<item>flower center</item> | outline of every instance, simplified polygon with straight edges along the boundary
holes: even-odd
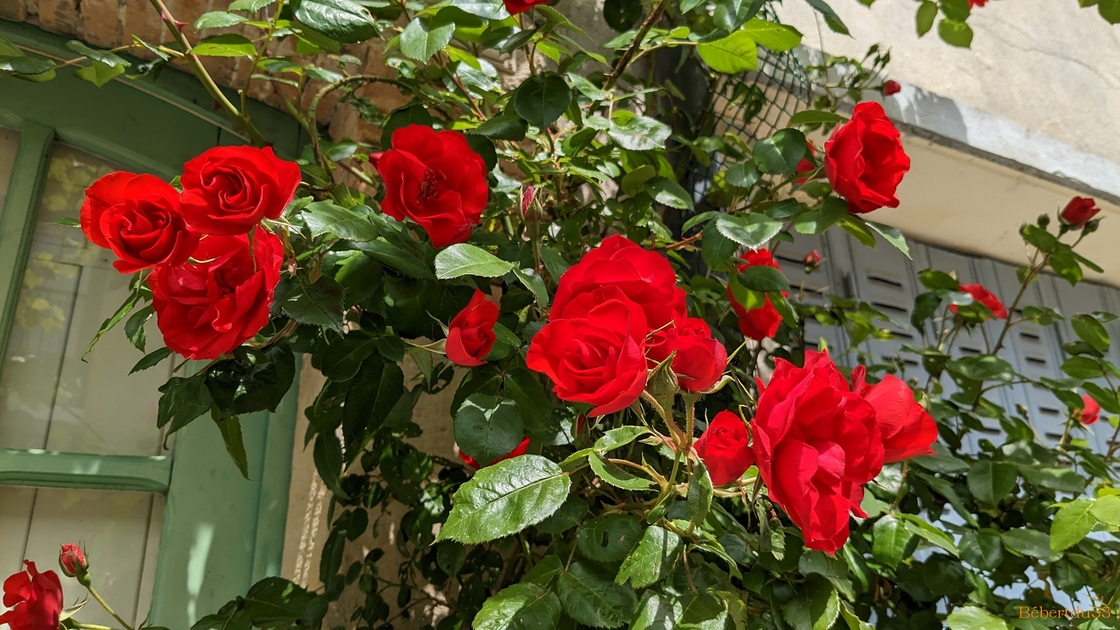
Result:
[[[445,178],[443,174],[433,169],[426,169],[424,177],[419,187],[417,199],[420,203],[426,203],[433,200],[438,196],[439,192],[438,188]]]

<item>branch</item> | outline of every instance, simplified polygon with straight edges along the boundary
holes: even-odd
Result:
[[[668,0],[661,0],[641,25],[634,39],[629,47],[616,63],[609,77],[603,87],[604,92],[610,90],[634,59],[645,37],[652,28],[660,19],[668,3]]]

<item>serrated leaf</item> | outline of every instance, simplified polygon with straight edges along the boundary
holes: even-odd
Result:
[[[781,231],[783,223],[773,219],[764,214],[758,213],[752,213],[745,216],[737,216],[725,214],[719,214],[709,226],[713,225],[725,237],[748,249],[758,249],[763,247]]]
[[[467,275],[482,277],[499,277],[515,269],[513,264],[500,259],[479,247],[464,243],[452,245],[440,251],[435,258],[436,275],[438,279],[445,280]]]
[[[802,35],[798,30],[790,26],[752,17],[738,32],[746,33],[755,43],[766,47],[775,52],[782,52],[793,49],[801,43]]]
[[[675,181],[664,177],[655,177],[646,184],[646,191],[657,202],[676,209],[689,210],[693,209],[693,201],[691,195]]]
[[[762,139],[755,144],[753,159],[760,171],[772,174],[781,174],[786,175],[794,173],[796,166],[805,156],[807,152],[807,142],[803,133],[794,129],[781,129],[769,138]]]
[[[889,514],[884,516],[876,522],[873,528],[873,541],[872,550],[875,560],[892,568],[897,567],[904,558],[904,554],[913,536],[900,520]]]
[[[736,279],[739,284],[749,290],[765,293],[778,293],[789,290],[790,284],[781,271],[775,268],[763,265],[748,267],[738,274]]]
[[[479,463],[484,465],[508,454],[514,450],[522,440],[524,434],[523,423],[517,404],[511,400],[503,400],[484,394],[476,393],[466,398],[456,413],[454,425],[454,434],[456,442],[462,451],[476,459]]]
[[[357,43],[376,37],[379,33],[375,22],[367,9],[361,5],[350,0],[301,0],[295,14],[296,19],[303,24],[339,43]]]
[[[131,374],[148,369],[156,365],[172,354],[172,351],[166,347],[162,347],[146,355],[137,362],[129,372]]]
[[[1099,521],[1092,512],[1093,501],[1085,498],[1080,498],[1062,506],[1055,515],[1051,524],[1050,539],[1050,548],[1055,554],[1078,544],[1093,528]]]
[[[453,498],[453,507],[436,540],[452,539],[467,544],[477,544],[519,532],[529,526],[540,522],[552,514],[564,503],[570,488],[570,479],[556,464],[544,457],[529,454],[506,460],[482,469],[456,492]]]
[[[256,51],[254,44],[244,36],[230,33],[207,38],[193,48],[191,52],[199,56],[236,57],[251,57],[255,55]]]
[[[234,0],[226,9],[230,11],[242,11],[252,13],[254,13],[274,3],[277,0]]]
[[[984,460],[975,463],[971,466],[968,476],[968,487],[974,498],[988,504],[995,504],[1007,497],[1015,487],[1017,476],[1017,470],[1015,466],[1009,463]]]
[[[557,587],[559,597],[566,613],[579,623],[598,628],[608,628],[617,627],[627,623],[633,618],[637,605],[637,597],[632,589],[614,582],[611,575],[599,568],[581,560],[575,560],[568,569],[560,574]]]
[[[603,452],[615,449],[627,445],[648,432],[647,428],[636,426],[625,426],[606,431],[603,436],[597,439],[594,445],[595,450]]]
[[[647,151],[665,147],[671,133],[669,126],[656,119],[644,116],[634,116],[622,122],[611,122],[606,134],[619,145],[625,149],[635,151]]]
[[[505,588],[486,600],[473,621],[473,630],[536,630],[555,627],[559,621],[561,610],[560,601],[554,593],[539,584],[519,583]]]
[[[596,475],[609,484],[622,489],[636,491],[649,490],[652,486],[652,481],[632,474],[620,466],[608,461],[594,451],[588,454],[590,467]]]
[[[401,52],[407,57],[417,61],[426,62],[433,56],[449,44],[455,30],[455,24],[450,18],[450,12],[429,18],[423,17],[417,17],[412,20],[400,35],[400,44]]]
[[[1120,527],[1120,497],[1113,495],[1104,495],[1096,498],[1091,509],[1092,515],[1101,522],[1113,527]]]
[[[231,27],[246,21],[245,17],[224,11],[212,11],[202,14],[194,23],[194,29],[199,30]]]
[[[847,27],[839,17],[825,0],[806,0],[806,2],[823,16],[829,28],[835,32],[845,35],[849,35],[850,33]]]
[[[890,244],[894,246],[908,258],[912,258],[905,237],[898,228],[871,221],[865,221],[866,224],[886,239]]]
[[[994,615],[976,606],[964,606],[956,609],[946,617],[946,622],[950,630],[1008,630],[1007,623]]]
[[[683,548],[682,540],[676,533],[655,525],[647,528],[637,546],[626,558],[620,568],[615,580],[619,584],[629,583],[635,588],[643,588],[657,582],[671,573]]]
[[[938,5],[934,2],[930,0],[924,0],[918,8],[916,15],[916,29],[919,37],[923,36],[932,28],[938,13]]]
[[[964,48],[970,48],[973,37],[973,32],[970,26],[966,22],[944,18],[938,24],[938,33],[942,40],[953,46]]]
[[[313,237],[328,234],[338,238],[363,242],[374,241],[379,235],[377,228],[366,216],[371,210],[366,206],[358,206],[350,209],[344,208],[330,201],[318,201],[308,205],[301,211],[301,215],[312,232]]]
[[[845,117],[830,111],[814,110],[806,110],[795,113],[791,116],[787,124],[790,126],[796,126],[808,124],[820,124],[818,123],[832,124],[839,123],[847,120]]]
[[[704,42],[697,44],[696,49],[700,57],[714,71],[725,74],[737,74],[758,68],[758,55],[756,41],[749,35],[740,30],[726,37],[712,42]]]
[[[1051,554],[1049,537],[1046,533],[1035,530],[1021,528],[1005,532],[1001,536],[1001,540],[1006,548],[1022,555],[1040,558],[1049,558]]]
[[[562,76],[552,71],[529,77],[518,87],[513,98],[515,112],[531,125],[540,129],[545,129],[559,118],[568,107],[572,99],[572,91]]]

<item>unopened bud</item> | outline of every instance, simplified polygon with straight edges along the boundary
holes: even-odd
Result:
[[[78,545],[71,543],[66,543],[61,546],[59,561],[60,567],[64,575],[71,577],[80,577],[85,575],[88,571],[88,563],[84,552]]]

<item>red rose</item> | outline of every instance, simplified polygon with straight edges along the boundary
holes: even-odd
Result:
[[[897,81],[891,80],[887,80],[883,85],[883,94],[886,96],[890,96],[899,93],[901,90],[901,85]]]
[[[898,208],[899,202],[895,195],[897,187],[910,166],[910,161],[901,144],[899,132],[887,117],[881,105],[875,102],[864,102],[856,105],[850,120],[835,129],[825,146],[825,173],[835,192],[848,202],[849,211],[855,213],[867,213],[884,206]]]
[[[771,302],[770,297],[765,295],[763,305],[748,309],[736,301],[729,286],[727,292],[733,308],[738,317],[740,331],[747,337],[756,341],[775,336],[781,322],[781,316]],[[768,266],[781,269],[768,250],[753,250],[745,252],[740,258],[746,262],[737,266],[740,273],[749,267],[760,266]]]
[[[157,267],[148,279],[159,328],[168,347],[179,354],[192,359],[213,359],[234,349],[255,335],[268,323],[270,307],[284,257],[283,247],[278,237],[264,230],[256,230],[252,242],[246,235],[230,236],[209,236],[202,239],[194,255],[194,260],[178,267]]]
[[[871,386],[865,382],[866,368],[860,364],[852,371],[852,389],[866,400],[874,408],[884,449],[884,463],[890,463],[935,453],[929,446],[939,438],[936,422],[924,408],[914,400],[913,391],[904,381],[890,374],[885,375],[879,383]]]
[[[969,0],[970,9],[971,8],[984,7],[988,0]]]
[[[772,501],[783,508],[803,533],[808,548],[834,553],[849,537],[849,511],[863,517],[860,507],[864,484],[875,478],[882,468],[884,452],[874,408],[850,387],[826,353],[806,351],[804,367],[800,368],[780,358],[775,360],[775,368],[769,384],[761,392],[752,426],[753,448],[759,471]]]
[[[526,436],[522,440],[511,452],[492,461],[486,465],[491,466],[501,461],[514,458],[525,454],[529,445],[530,438]],[[482,468],[474,458],[462,451],[458,449],[458,455],[465,464],[476,470]]]
[[[445,348],[448,359],[458,365],[469,367],[482,365],[485,357],[493,347],[496,337],[494,331],[499,312],[498,306],[485,298],[485,294],[477,288],[468,305],[452,319],[449,326]]]
[[[998,319],[1006,319],[1008,315],[1005,307],[997,297],[980,284],[970,284],[966,285],[960,285],[960,290],[969,293],[975,301],[983,305]],[[954,314],[958,312],[958,305],[950,305],[950,311]]]
[[[113,172],[99,179],[87,189],[80,215],[82,230],[90,241],[100,247],[112,250],[120,258],[112,264],[119,272],[129,274],[161,264],[180,265],[188,259],[198,242],[198,236],[188,228],[180,209],[180,199],[178,191],[166,182],[152,175],[138,175],[126,172]]]
[[[642,309],[628,298],[615,286],[606,286],[581,295],[571,308],[572,317],[550,321],[533,338],[526,356],[526,364],[530,369],[546,374],[553,382],[555,395],[564,400],[594,405],[587,416],[596,417],[625,409],[639,397],[646,384],[645,340],[648,330]]]
[[[68,577],[75,577],[88,571],[88,563],[84,552],[78,545],[71,543],[66,543],[61,546],[59,561],[60,567],[64,575]]]
[[[1090,396],[1086,394],[1081,396],[1084,405],[1078,416],[1081,423],[1085,425],[1092,425],[1098,421],[1101,409],[1098,403]]]
[[[822,256],[818,250],[814,249],[804,256],[803,262],[806,268],[810,270],[814,270],[819,267],[822,261]]]
[[[1073,198],[1061,212],[1060,217],[1063,222],[1074,227],[1081,227],[1099,213],[1100,209],[1096,206],[1095,201],[1091,198],[1077,196]]]
[[[522,13],[535,6],[542,4],[547,4],[550,0],[504,0],[504,3],[507,10],[511,15]]]
[[[395,130],[392,135],[392,147],[376,159],[376,167],[384,182],[385,196],[382,205],[383,212],[399,220],[409,217],[424,229],[437,249],[469,239],[472,224],[477,224],[488,198],[487,171],[484,159],[471,149],[462,132],[447,130],[438,132],[423,125],[410,125]]]
[[[672,352],[676,352],[670,369],[676,374],[680,388],[691,393],[703,391],[712,387],[722,376],[727,364],[727,352],[723,345],[712,337],[710,328],[704,320],[697,318],[685,318],[655,333],[647,354],[652,363],[651,367],[666,360]]]
[[[707,469],[713,485],[722,486],[737,481],[754,462],[754,455],[748,443],[748,433],[746,425],[738,415],[729,411],[720,411],[712,420],[702,435],[695,443],[697,453]]]
[[[15,574],[6,579],[3,585],[3,605],[11,609],[0,615],[0,625],[8,624],[12,630],[58,630],[63,603],[63,594],[60,580],[54,571],[38,572],[34,563],[25,560],[26,571]]]
[[[600,246],[590,252],[561,276],[550,314],[553,320],[580,314],[579,310],[568,309],[573,300],[583,294],[601,287],[612,286],[619,288],[624,296],[641,308],[651,329],[658,329],[686,316],[685,294],[677,285],[677,277],[667,259],[659,254],[647,250],[622,236],[614,235],[604,240]]]
[[[277,219],[294,196],[301,179],[300,169],[296,163],[279,159],[269,147],[262,149],[246,146],[224,146],[210,149],[185,164],[181,182],[183,190],[181,200],[184,216],[191,227],[202,233],[218,235],[233,235],[249,233],[262,219]]]

